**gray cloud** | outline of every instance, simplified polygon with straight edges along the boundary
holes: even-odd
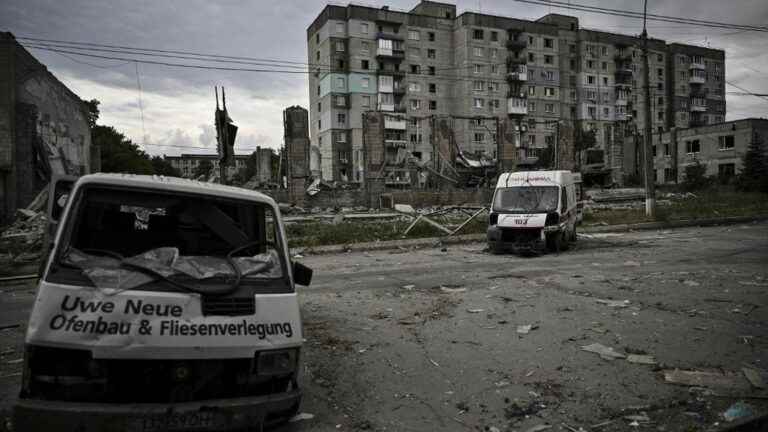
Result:
[[[272,1],[231,0],[227,1],[189,0],[156,1],[144,0],[96,2],[85,0],[6,0],[0,3],[0,29],[9,30],[20,36],[91,42],[118,45],[306,62],[306,29],[325,5],[325,1],[290,0]],[[165,142],[191,142],[198,146],[213,147],[215,140],[212,127],[213,85],[225,85],[233,117],[242,130],[238,146],[279,146],[282,139],[281,109],[294,104],[308,106],[307,76],[300,74],[275,74],[187,69],[141,64],[139,68],[146,133]],[[77,62],[56,53],[31,50],[51,70],[85,99],[96,97],[102,101],[102,120],[137,139],[142,133],[138,105],[137,73],[135,64],[111,60],[77,58]],[[726,49],[726,79],[755,92],[767,93],[768,55],[764,49],[765,34],[752,32],[734,34],[733,30],[712,29],[649,21],[648,27],[651,37]],[[652,0],[648,6],[652,13],[748,24],[768,23],[768,3],[763,0]],[[643,27],[641,21],[526,4],[509,0],[458,0],[458,10],[476,10],[480,3],[483,12],[529,19],[536,19],[550,12],[577,15],[583,27],[638,35]],[[767,116],[768,101],[747,96],[727,95],[729,119],[748,116]],[[578,0],[574,3],[640,11],[643,3],[636,0],[617,0],[610,3],[596,0]],[[375,1],[396,9],[410,10],[419,0]],[[147,151],[156,154],[163,152],[151,147]],[[190,63],[190,60],[177,59],[170,62]]]

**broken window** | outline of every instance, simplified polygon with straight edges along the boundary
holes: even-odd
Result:
[[[62,243],[48,276],[49,282],[77,285],[92,285],[98,288],[133,289],[194,292],[204,295],[226,294],[242,289],[267,289],[288,290],[280,240],[271,207],[255,202],[218,198],[208,195],[153,192],[117,187],[84,187],[73,202],[74,215],[63,229]],[[277,282],[265,285],[266,280]]]
[[[525,187],[516,187],[500,188],[496,190],[493,202],[493,210],[498,212],[519,213],[544,213],[557,210],[558,199],[560,188],[556,186],[527,186]]]

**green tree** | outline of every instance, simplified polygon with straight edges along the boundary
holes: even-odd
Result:
[[[736,187],[742,191],[754,192],[759,191],[768,193],[768,157],[765,150],[763,141],[759,135],[755,134],[743,158],[743,167],[741,173],[737,176],[736,183]]]
[[[181,177],[181,173],[177,169],[172,166],[170,162],[159,156],[154,156],[151,160],[152,165],[154,172],[154,174],[172,177]]]
[[[682,185],[683,189],[687,191],[694,191],[703,189],[709,185],[709,180],[706,175],[706,166],[702,164],[696,159],[695,163],[685,166],[685,176]]]
[[[96,99],[92,99],[89,101],[82,100],[88,111],[88,116],[87,120],[90,128],[93,129],[95,126],[100,114],[100,111],[98,107],[101,103]]]
[[[95,125],[92,129],[92,143],[99,146],[101,150],[101,167],[103,172],[117,172],[137,174],[154,174],[153,166],[148,155],[129,139],[127,137],[110,126]]]
[[[208,160],[202,160],[195,168],[192,175],[193,178],[197,178],[201,176],[205,176],[207,177],[212,174],[213,167],[213,163]]]

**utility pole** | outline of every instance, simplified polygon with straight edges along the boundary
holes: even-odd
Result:
[[[555,122],[556,131],[555,129],[554,151],[554,169],[557,170],[559,169],[559,150],[560,128],[560,121]]]
[[[644,0],[644,16],[642,37],[643,41],[644,82],[644,101],[645,125],[643,153],[645,194],[645,203],[646,217],[655,218],[655,193],[654,170],[654,162],[652,156],[652,128],[651,124],[652,118],[650,88],[649,55],[648,50],[648,38],[646,26],[647,6],[647,0]]]

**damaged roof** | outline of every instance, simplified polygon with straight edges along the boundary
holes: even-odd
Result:
[[[78,178],[77,186],[82,186],[90,184],[154,189],[163,191],[206,195],[259,202],[276,207],[275,201],[269,196],[259,192],[242,188],[181,178],[152,175],[141,175],[117,173],[95,173]]]

